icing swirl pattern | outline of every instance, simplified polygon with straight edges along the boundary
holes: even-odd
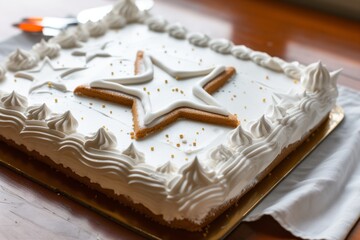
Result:
[[[66,134],[70,134],[76,132],[77,126],[78,128],[78,123],[76,119],[73,116],[70,111],[66,111],[64,114],[53,117],[48,120],[47,124],[49,128]]]
[[[80,45],[77,38],[76,34],[74,34],[70,31],[63,31],[58,34],[58,35],[54,37],[49,40],[50,43],[56,43],[60,45],[62,49],[63,48],[66,49],[73,48],[81,46]]]
[[[171,25],[170,25],[167,30],[169,33],[169,35],[175,38],[180,39],[185,39],[186,37],[187,31],[185,27],[181,24],[180,23],[176,23]]]
[[[332,78],[328,70],[323,66],[321,62],[317,62],[312,64],[305,68],[303,75],[301,77],[301,82],[304,88],[309,91],[312,92],[319,91],[323,91],[330,88],[334,88],[336,86],[336,82],[337,76],[340,71],[337,71]]]
[[[88,21],[85,25],[87,29],[88,30],[91,37],[99,37],[105,34],[107,30],[107,26],[104,20],[101,20],[96,22]]]
[[[128,148],[123,151],[122,154],[129,157],[134,160],[136,164],[143,163],[145,159],[145,158],[144,154],[136,149],[133,143],[131,143]]]
[[[248,60],[252,58],[250,58],[250,54],[252,51],[251,49],[243,45],[238,45],[240,46],[234,46],[231,51],[231,54],[237,58],[239,59]]]
[[[188,39],[190,43],[196,46],[201,47],[207,47],[209,43],[210,39],[210,37],[205,34],[201,33],[194,33],[190,34]]]
[[[36,55],[30,52],[24,50],[18,49],[16,51],[12,53],[8,56],[8,60],[6,64],[8,69],[11,71],[16,71],[29,69],[33,67],[37,64],[39,60]]]
[[[49,57],[50,59],[54,58],[59,55],[59,54],[61,47],[59,44],[55,43],[49,43],[42,39],[40,43],[35,44],[32,49],[34,52],[38,54],[41,59],[42,59],[45,57]]]
[[[229,144],[231,148],[235,148],[240,146],[244,146],[248,145],[252,143],[252,139],[250,135],[250,134],[243,130],[242,126],[240,124],[237,128],[230,132],[229,137]]]
[[[129,22],[133,22],[138,20],[140,13],[139,9],[136,5],[134,0],[124,0],[120,1],[114,6],[113,11],[122,16]]]
[[[165,32],[168,24],[167,20],[160,16],[154,16],[156,17],[151,17],[146,20],[146,24],[147,24],[149,29],[156,32]]]
[[[226,39],[212,39],[209,44],[210,48],[216,52],[224,54],[228,54],[232,52],[231,51],[234,45],[232,42]]]
[[[112,150],[116,149],[117,143],[117,142],[116,138],[114,134],[105,130],[104,128],[100,128],[93,137],[88,137],[85,143],[85,148],[91,148],[99,150]]]
[[[270,133],[271,129],[271,127],[267,121],[265,117],[265,115],[263,115],[260,119],[251,125],[250,128],[251,134],[257,138],[261,138],[266,136]]]
[[[45,103],[39,106],[34,106],[29,108],[28,110],[28,114],[27,118],[30,120],[45,120],[51,114],[51,110],[49,109]]]
[[[21,112],[22,112],[26,109],[28,105],[27,98],[13,91],[13,92],[1,98],[2,105],[7,109],[14,110]]]

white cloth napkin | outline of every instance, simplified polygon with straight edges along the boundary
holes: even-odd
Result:
[[[329,239],[334,240],[345,239],[351,229],[360,217],[360,93],[344,87],[339,87],[338,105],[342,106],[345,112],[345,120],[316,149],[249,214],[244,221],[254,221],[265,215],[270,215],[284,228],[296,236],[305,239]]]

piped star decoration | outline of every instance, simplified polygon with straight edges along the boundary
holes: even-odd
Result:
[[[65,77],[77,71],[80,71],[86,69],[85,67],[69,68],[56,68],[52,65],[51,60],[47,57],[45,57],[43,62],[41,66],[37,69],[28,71],[20,72],[15,73],[15,77],[29,80],[33,82],[33,86],[31,86],[29,90],[29,94],[33,93],[36,90],[46,86],[49,88],[53,88],[60,91],[64,92],[68,91],[66,85],[63,84],[61,80]]]
[[[114,77],[92,81],[89,85],[78,86],[74,91],[76,95],[98,98],[123,105],[132,107],[132,111],[134,123],[134,134],[131,136],[136,139],[140,139],[163,128],[181,118],[233,127],[237,126],[239,122],[236,116],[230,113],[210,95],[224,85],[235,73],[235,69],[231,67],[217,66],[210,68],[199,70],[180,71],[172,68],[157,58],[139,50],[135,62],[135,71],[134,75],[127,77]],[[178,81],[191,81],[191,78],[200,77],[202,78],[194,83],[190,83],[192,98],[186,97],[172,102],[165,99],[161,101],[162,106],[156,110],[153,109],[154,101],[153,103],[149,92],[145,92],[145,86],[142,90],[141,86],[152,81],[160,81],[154,73],[154,65]],[[158,88],[157,94],[161,94]]]
[[[107,42],[93,45],[88,47],[84,47],[80,49],[78,49],[72,52],[72,55],[75,56],[84,56],[87,64],[89,62],[92,60],[97,57],[111,57],[112,55],[107,51],[106,50],[107,46],[113,41],[109,41]]]

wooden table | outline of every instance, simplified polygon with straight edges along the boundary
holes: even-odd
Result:
[[[172,22],[179,21],[194,31],[206,32],[212,37],[223,37],[231,39],[235,44],[244,44],[253,49],[267,52],[271,55],[278,56],[288,61],[296,60],[308,64],[321,59],[332,71],[341,66],[344,70],[339,80],[340,84],[360,90],[360,23],[278,1],[266,0],[260,1],[176,0],[158,0],[153,12],[160,13]],[[71,201],[44,188],[0,166],[0,239],[142,239],[128,230]],[[106,0],[74,1],[67,0],[51,2],[43,0],[24,1],[20,0],[13,0],[5,4],[1,3],[0,10],[2,17],[0,32],[0,40],[8,37],[17,31],[7,26],[20,18],[29,15],[40,15],[63,16],[69,13],[75,13],[84,8],[112,3]],[[282,228],[271,217],[265,217],[253,223],[242,223],[227,239],[297,239]],[[352,240],[360,239],[360,224],[359,221],[347,238]],[[52,7],[45,8],[46,4]]]

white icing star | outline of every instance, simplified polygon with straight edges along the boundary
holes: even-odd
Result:
[[[43,62],[41,66],[37,69],[29,71],[23,72],[19,72],[15,74],[15,77],[27,79],[33,82],[33,86],[29,90],[29,94],[36,90],[44,86],[47,86],[63,92],[67,91],[67,87],[62,83],[61,84],[61,79],[68,75],[78,71],[86,69],[85,67],[77,68],[54,68],[49,58],[45,57]]]
[[[94,45],[77,50],[73,51],[72,54],[74,56],[85,56],[86,62],[87,63],[97,57],[110,57],[112,56],[109,52],[105,50],[107,48],[108,44],[112,42],[113,41],[109,41],[104,43]]]
[[[90,83],[90,86],[94,88],[101,88],[121,92],[135,97],[140,100],[144,115],[143,116],[141,125],[150,125],[157,119],[179,108],[189,108],[227,116],[231,114],[213,98],[209,93],[205,91],[204,86],[213,80],[225,71],[225,66],[219,66],[198,70],[180,71],[173,69],[162,62],[154,56],[150,56],[144,53],[143,58],[144,71],[141,74],[128,77],[119,77],[97,80]],[[165,107],[161,107],[157,110],[153,110],[151,97],[145,91],[141,90],[141,83],[146,83],[152,81],[159,81],[160,79],[154,78],[154,65],[177,80],[187,78],[180,81],[187,81],[191,78],[203,76],[201,79],[196,82],[190,84],[193,97],[198,100],[197,102],[190,100],[188,96],[184,96],[179,100],[168,103],[165,98],[162,102]]]

